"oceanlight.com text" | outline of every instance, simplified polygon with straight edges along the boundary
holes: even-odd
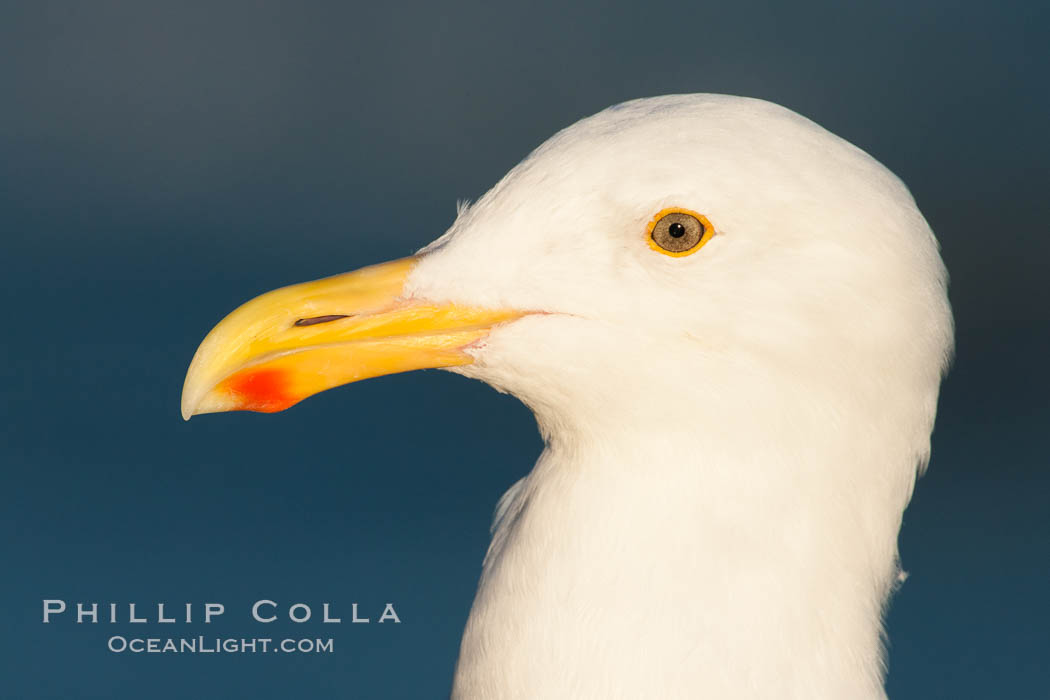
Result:
[[[116,635],[109,638],[106,648],[115,653],[170,653],[174,654],[187,653],[330,653],[334,653],[334,640],[330,638],[323,639],[317,638],[286,639],[276,640],[269,638],[226,638],[212,637],[152,638],[127,637]]]

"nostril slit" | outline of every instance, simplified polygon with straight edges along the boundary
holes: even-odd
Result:
[[[348,315],[333,314],[307,318],[301,318],[294,322],[294,326],[300,327],[326,323],[349,317]]]

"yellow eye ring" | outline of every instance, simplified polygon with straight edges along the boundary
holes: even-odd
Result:
[[[694,253],[705,245],[714,236],[714,227],[705,216],[688,209],[673,207],[660,210],[647,225],[647,240],[650,247],[660,253],[673,257],[684,257]]]

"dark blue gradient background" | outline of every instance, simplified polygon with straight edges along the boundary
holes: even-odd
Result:
[[[1048,696],[1050,525],[1047,508],[1048,205],[1048,10],[1038,2],[814,2],[412,3],[128,2],[0,2],[0,680],[1,698],[436,698],[445,696],[487,540],[489,518],[500,493],[528,470],[542,446],[526,408],[478,383],[435,371],[383,378],[328,392],[280,415],[229,414],[182,421],[177,410],[185,368],[204,333],[238,303],[267,289],[413,253],[453,220],[455,199],[477,196],[552,132],[613,103],[640,96],[705,91],[757,96],[792,107],[870,152],[906,180],[942,242],[958,324],[958,359],[943,391],[931,466],[906,514],[900,549],[910,575],[889,614],[889,691],[894,698],[1031,698]],[[334,655],[130,655],[105,650],[110,634],[335,637]],[[41,599],[127,603],[224,601],[228,613],[214,625],[41,624]],[[249,624],[248,606],[262,596],[288,604],[332,602],[347,621],[352,601],[374,616],[393,600],[403,625]]]

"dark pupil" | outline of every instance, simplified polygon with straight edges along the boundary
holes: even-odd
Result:
[[[676,222],[670,225],[668,229],[669,235],[674,238],[680,238],[686,234],[686,229],[682,223]]]

